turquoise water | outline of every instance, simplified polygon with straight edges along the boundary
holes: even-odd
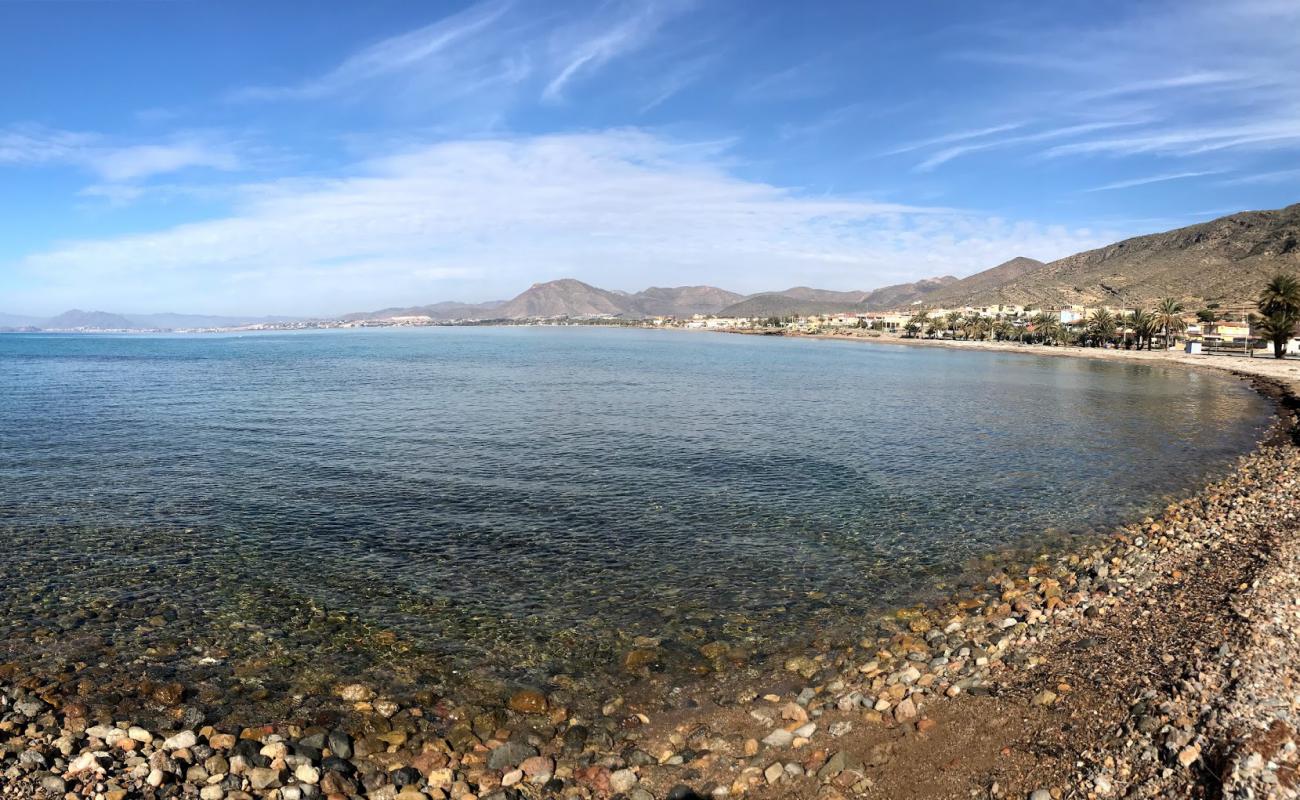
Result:
[[[153,680],[182,680],[214,715],[272,695],[359,678],[402,693],[430,687],[439,692],[612,673],[636,636],[659,639],[662,670],[701,669],[700,645],[718,640],[755,655],[774,651],[821,625],[841,624],[925,595],[980,555],[1049,541],[1148,512],[1250,449],[1268,421],[1270,405],[1236,380],[1181,369],[1024,355],[791,339],[609,329],[516,327],[189,336],[0,335],[0,565],[0,657],[107,682],[124,666]]]

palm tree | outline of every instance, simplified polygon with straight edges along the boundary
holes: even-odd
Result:
[[[909,335],[914,336],[920,331],[924,331],[929,321],[928,312],[924,311],[919,311],[913,315],[905,326],[905,330]]]
[[[1035,335],[1041,342],[1046,343],[1050,342],[1054,343],[1060,340],[1061,330],[1058,316],[1047,312],[1039,312],[1032,320]]]
[[[1137,309],[1129,316],[1129,324],[1134,333],[1136,344],[1136,349],[1141,350],[1144,342],[1150,351],[1152,340],[1159,327],[1156,322],[1155,316],[1151,311],[1143,309]]]
[[[987,329],[985,319],[977,313],[973,313],[967,316],[963,324],[964,331],[967,339],[971,339],[982,340]]]
[[[1167,349],[1170,345],[1170,333],[1181,331],[1187,327],[1182,317],[1184,309],[1183,305],[1173,298],[1165,298],[1160,300],[1155,309],[1154,314],[1156,325],[1163,331],[1164,345]]]
[[[1099,346],[1113,338],[1116,330],[1116,318],[1105,308],[1096,310],[1090,319],[1087,328],[1087,332],[1092,339],[1095,346]]]
[[[1273,344],[1275,358],[1284,358],[1286,346],[1296,325],[1300,322],[1300,283],[1294,276],[1279,274],[1273,277],[1261,292],[1257,306],[1264,318],[1259,325],[1260,329]]]
[[[945,319],[951,338],[955,339],[958,326],[961,322],[963,317],[962,312],[953,310],[947,313]]]

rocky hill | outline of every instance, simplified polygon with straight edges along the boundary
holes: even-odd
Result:
[[[1171,231],[1132,238],[1035,267],[1013,266],[1014,261],[948,286],[929,300],[930,305],[984,305],[997,303],[1052,306],[1071,304],[1148,305],[1162,297],[1174,297],[1193,307],[1215,302],[1226,305],[1251,302],[1267,279],[1279,271],[1300,272],[1300,203],[1279,210],[1243,212]]]
[[[74,330],[83,329],[106,330],[128,330],[141,327],[125,316],[118,314],[100,311],[85,311],[78,309],[72,309],[40,323],[39,327],[51,330]]]
[[[620,317],[641,315],[634,300],[627,295],[601,289],[574,279],[562,279],[534,285],[499,308],[499,317],[507,319],[599,316]]]
[[[451,301],[446,301],[428,305],[386,308],[377,311],[349,313],[340,318],[346,321],[379,320],[401,317],[427,317],[436,321],[480,320],[500,319],[499,309],[508,301],[493,301],[475,304]]]
[[[808,287],[795,287],[783,291],[762,293],[749,296],[716,312],[720,317],[779,317],[830,312],[851,311],[858,307],[869,294],[863,291],[845,292],[815,289]]]
[[[743,295],[710,286],[667,287],[653,287],[636,293],[630,297],[641,312],[651,316],[671,316],[684,317],[696,314],[715,314],[722,309],[743,299]]]

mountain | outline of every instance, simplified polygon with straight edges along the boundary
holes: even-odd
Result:
[[[132,314],[121,315],[128,319],[136,328],[149,329],[179,329],[240,327],[249,325],[297,321],[298,318],[279,316],[228,316],[168,313],[146,314]]]
[[[920,303],[925,305],[931,297],[959,280],[951,275],[937,278],[925,279],[912,283],[900,284],[880,288],[869,293],[860,305],[860,310],[873,311],[899,309]]]
[[[510,319],[597,316],[624,317],[641,315],[633,298],[610,291],[599,289],[574,279],[561,279],[534,285],[499,308],[499,317]]]
[[[39,325],[42,321],[40,318],[22,315],[0,313],[0,327],[10,328],[33,327]]]
[[[690,286],[669,288],[654,287],[638,292],[631,296],[642,313],[649,316],[667,316],[686,317],[698,314],[715,314],[724,308],[743,299],[743,295],[710,286]]]
[[[1300,203],[1278,210],[1243,212],[1175,230],[1127,239],[1098,249],[1086,251],[1036,267],[1012,267],[1000,275],[991,275],[1014,261],[952,285],[930,299],[933,305],[983,305],[999,303],[1032,306],[1058,306],[1071,304],[1116,306],[1150,304],[1163,297],[1174,297],[1193,307],[1213,302],[1228,305],[1252,302],[1262,285],[1278,271],[1300,272]]]
[[[100,311],[84,311],[77,309],[73,309],[40,323],[38,327],[51,330],[68,330],[87,329],[110,330],[128,330],[141,327],[123,315]]]
[[[795,287],[783,291],[755,294],[719,310],[716,315],[724,317],[752,317],[791,316],[855,310],[870,294],[859,290],[846,292],[814,289],[809,287]]]
[[[499,309],[508,301],[492,301],[475,304],[450,301],[445,301],[429,305],[406,307],[394,307],[372,312],[357,312],[344,315],[341,319],[348,321],[392,319],[398,317],[428,317],[436,321],[477,320],[500,319]]]

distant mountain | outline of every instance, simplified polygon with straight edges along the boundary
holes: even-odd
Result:
[[[938,278],[924,279],[916,282],[889,286],[872,291],[860,304],[859,309],[865,311],[874,311],[900,309],[916,304],[926,304],[930,297],[959,280],[951,275]]]
[[[1163,297],[1174,297],[1193,307],[1215,302],[1227,305],[1252,302],[1262,285],[1276,272],[1300,272],[1300,203],[1279,210],[1243,212],[1167,232],[1136,237],[1037,266],[1027,265],[1010,266],[1002,275],[990,274],[1016,263],[1010,262],[946,288],[931,299],[935,305],[983,305],[999,303],[1032,306],[1149,304]]]
[[[654,287],[638,292],[631,296],[641,313],[651,316],[665,316],[688,317],[697,314],[715,314],[724,308],[743,299],[743,295],[710,286],[689,286],[668,288]]]
[[[357,312],[344,315],[342,319],[347,321],[391,319],[401,317],[427,317],[436,321],[483,320],[502,318],[498,310],[508,301],[493,301],[476,304],[446,301],[429,305],[419,306],[388,308],[372,312]]]
[[[596,316],[623,317],[640,316],[640,311],[633,298],[610,291],[600,289],[574,279],[562,279],[534,285],[502,306],[498,311],[502,318],[515,319]]]
[[[128,330],[140,327],[125,316],[118,314],[100,311],[85,311],[77,309],[72,309],[40,323],[39,328],[53,330],[73,330],[84,329],[107,330]]]
[[[853,311],[868,297],[869,292],[820,290],[807,287],[794,287],[783,291],[754,294],[717,312],[718,316],[729,317],[753,317],[788,316]]]
[[[150,314],[133,314],[123,314],[136,328],[147,329],[163,329],[168,330],[206,328],[223,328],[297,321],[300,318],[280,316],[231,316],[166,313]]]
[[[39,325],[41,318],[14,314],[0,313],[0,327],[9,328],[31,327]]]

